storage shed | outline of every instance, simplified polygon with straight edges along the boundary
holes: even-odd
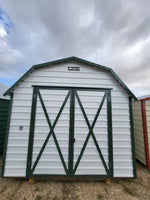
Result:
[[[2,154],[3,153],[4,141],[6,134],[6,130],[8,117],[9,103],[9,97],[7,97],[3,96],[4,91],[9,88],[7,85],[0,83],[0,154]]]
[[[136,158],[145,165],[150,171],[150,95],[148,96],[142,97],[138,99],[138,101],[133,102],[133,118],[134,124],[135,140],[135,144]]]
[[[134,95],[119,78],[112,69],[75,57],[66,58],[33,66],[10,88],[4,93],[11,96],[11,106],[9,123],[7,139],[5,145],[5,155],[3,159],[2,173],[2,177],[27,177],[44,176],[69,178],[85,178],[93,177],[97,178],[104,177],[136,177],[136,173],[133,130],[132,115],[132,99],[137,99]]]

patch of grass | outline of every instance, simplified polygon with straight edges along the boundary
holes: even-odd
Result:
[[[40,195],[36,196],[35,200],[42,200],[42,196],[38,196]]]
[[[4,192],[6,190],[6,186],[5,186],[1,189],[0,194]]]
[[[11,195],[12,198],[12,200],[19,189],[19,183],[17,187],[16,187]]]
[[[24,199],[22,200],[27,200],[24,196]]]
[[[104,187],[105,191],[106,193],[107,191],[107,187]]]
[[[52,200],[57,200],[59,199],[55,196]]]
[[[114,183],[119,184],[120,184],[120,180],[118,179],[116,179],[115,181],[114,179]]]
[[[67,195],[71,192],[69,186],[68,188],[65,184],[62,190],[62,193],[65,195]]]
[[[132,188],[126,187],[124,187],[126,193],[130,194],[132,196],[136,196],[135,193],[135,192]]]
[[[72,198],[72,200],[78,200],[80,198],[76,195],[75,194]]]
[[[39,192],[40,190],[37,186],[35,189],[35,192]]]
[[[124,179],[123,181],[127,183],[131,183],[132,181],[132,179]],[[133,178],[133,180],[134,180],[134,179]]]
[[[98,196],[98,200],[102,200],[104,196],[99,194]]]
[[[71,192],[71,187],[70,189],[69,185],[64,183],[63,185],[62,192],[62,200],[65,200],[70,199],[68,197]]]

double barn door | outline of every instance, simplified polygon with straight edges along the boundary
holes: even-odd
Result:
[[[113,176],[112,128],[111,115],[111,90],[107,89],[102,89],[58,87],[34,86],[33,91],[33,95],[31,117],[30,131],[27,166],[27,176],[40,176],[44,175],[57,176],[105,176],[109,177]]]

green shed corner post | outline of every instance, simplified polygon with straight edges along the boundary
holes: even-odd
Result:
[[[0,154],[4,153],[3,152],[5,138],[6,134],[7,124],[8,119],[9,103],[9,99],[0,99]]]
[[[107,100],[108,98],[107,102],[107,106],[108,118],[108,129],[109,145],[109,156],[110,154],[109,158],[109,162],[110,174],[110,178],[113,178],[114,176],[114,171],[113,156],[113,135],[112,130],[113,132],[112,127],[112,103],[111,96],[111,92],[109,89],[107,92]]]
[[[135,149],[134,134],[133,119],[132,103],[132,97],[129,97],[129,105],[130,115],[130,119],[131,133],[131,142],[132,146],[131,144],[132,148],[132,153],[133,167],[133,174],[134,178],[137,178],[136,167],[136,162],[135,153]]]
[[[7,126],[5,139],[4,148],[3,155],[2,164],[1,173],[1,177],[4,177],[5,166],[5,162],[7,149],[8,138],[9,132],[10,123],[11,113],[12,107],[13,97],[13,93],[11,93],[10,96],[9,109],[8,113],[8,117]]]
[[[26,171],[26,177],[31,177],[31,172],[30,167],[31,169],[32,152],[33,151],[32,146],[34,135],[34,131],[35,115],[36,111],[37,95],[37,88],[35,87],[33,88],[32,103],[31,109],[30,124],[30,130],[29,135],[28,150],[27,158]]]

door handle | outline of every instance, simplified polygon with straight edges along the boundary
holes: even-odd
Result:
[[[75,143],[75,137],[73,140],[73,143]]]

